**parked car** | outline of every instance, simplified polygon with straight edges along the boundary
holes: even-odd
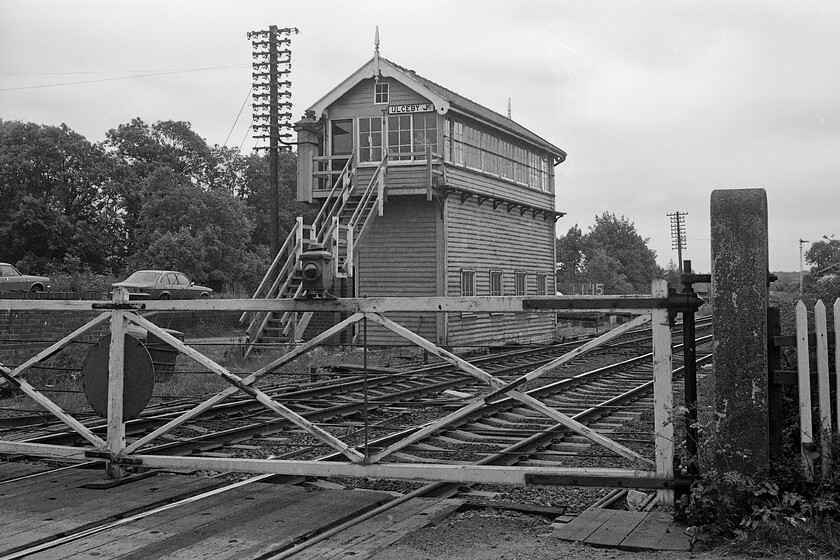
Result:
[[[111,285],[115,288],[127,288],[130,300],[151,299],[170,300],[193,299],[210,297],[214,293],[211,288],[197,285],[182,273],[176,271],[158,270],[141,270],[133,273],[125,280]]]
[[[6,263],[0,263],[0,292],[20,291],[33,292],[49,291],[49,287],[50,278],[42,276],[21,274],[13,265]]]

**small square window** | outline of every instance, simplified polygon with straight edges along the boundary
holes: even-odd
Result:
[[[490,296],[503,296],[503,273],[500,271],[490,271]]]
[[[526,274],[523,272],[517,272],[515,276],[515,296],[526,296]]]
[[[389,103],[389,82],[375,82],[375,95],[374,104],[384,104]]]
[[[546,295],[546,284],[547,274],[536,274],[537,286],[537,295]]]
[[[475,276],[475,271],[461,270],[461,297],[471,297],[475,296],[476,287]]]

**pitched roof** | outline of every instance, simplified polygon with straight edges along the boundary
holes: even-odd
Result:
[[[380,76],[393,78],[419,93],[433,102],[437,111],[441,114],[445,114],[450,110],[466,115],[521,138],[548,151],[561,161],[566,160],[566,152],[510,119],[417,74],[386,59],[376,56],[317,102],[309,109],[315,113],[316,117],[320,117],[324,110],[362,80],[373,78],[378,70]]]

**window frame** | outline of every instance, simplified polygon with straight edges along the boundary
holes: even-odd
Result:
[[[527,273],[523,272],[515,272],[514,281],[514,295],[521,297],[527,295]]]
[[[461,297],[476,297],[476,271],[473,269],[461,269],[460,274],[460,287]],[[470,283],[469,290],[465,289],[467,283]],[[468,282],[464,281],[468,279]]]
[[[385,125],[383,117],[359,117],[356,128],[357,132],[356,138],[359,164],[379,163],[382,159],[384,153]],[[363,121],[369,125],[378,120],[380,124],[379,132],[371,130],[363,131]],[[371,139],[370,146],[362,146],[362,137],[363,133],[369,135]],[[379,138],[379,143],[378,147],[374,144],[373,140],[374,134],[378,134]],[[369,159],[363,159],[363,150],[367,150]],[[373,151],[378,149],[378,157],[373,159]]]
[[[382,81],[376,80],[374,84],[374,105],[381,105],[390,103],[390,83],[386,81]]]
[[[489,296],[494,297],[500,297],[504,296],[504,272],[500,270],[489,270]],[[493,285],[497,283],[497,287]]]
[[[438,152],[438,120],[436,112],[418,113],[387,115],[383,132],[385,145],[382,147],[388,151],[389,159],[393,159],[395,163],[425,161],[425,152],[427,145],[434,154]],[[391,142],[393,133],[397,135],[396,144],[401,151],[394,151]],[[417,135],[421,130],[424,141],[421,145],[416,145]],[[423,156],[416,156],[400,155],[414,152],[424,152]],[[417,128],[418,116],[421,116],[424,124],[423,128]],[[408,123],[408,128],[403,128],[402,124],[406,118]],[[397,130],[392,130],[392,123],[398,124]],[[432,124],[435,128],[430,128],[428,124]],[[407,151],[402,149],[408,147]],[[407,140],[406,144],[403,140]]]
[[[536,295],[547,295],[547,285],[548,275],[544,273],[536,273]]]
[[[472,170],[510,182],[544,192],[549,192],[551,187],[549,160],[550,154],[544,150],[526,143],[508,134],[498,134],[478,124],[457,118],[446,117],[444,127],[444,158],[446,162]]]

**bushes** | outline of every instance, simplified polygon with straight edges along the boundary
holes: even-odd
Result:
[[[788,447],[785,460],[774,465],[770,472],[749,476],[735,472],[720,472],[709,470],[693,484],[690,495],[684,495],[678,506],[678,517],[711,538],[736,538],[735,543],[728,545],[740,550],[764,554],[800,555],[804,549],[811,554],[835,557],[840,549],[840,437],[832,435],[832,454],[835,460],[831,471],[814,482],[808,480],[800,462],[798,448]]]

